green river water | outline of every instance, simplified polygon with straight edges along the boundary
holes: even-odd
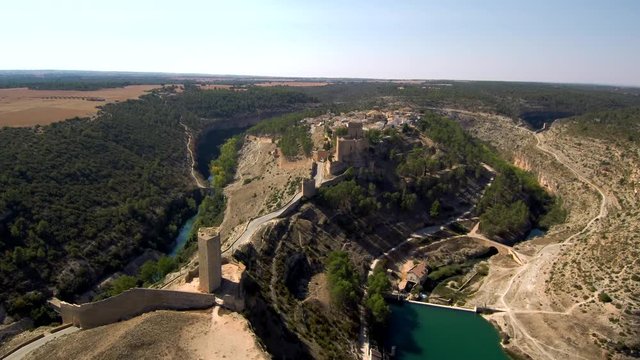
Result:
[[[409,303],[391,303],[392,312],[388,329],[387,341],[388,349],[392,345],[396,345],[396,359],[407,360],[427,359],[432,360],[445,360],[452,359],[471,360],[476,359],[480,360],[489,359],[508,360],[509,358],[503,351],[499,343],[499,336],[495,328],[479,315],[473,313],[433,307]]]

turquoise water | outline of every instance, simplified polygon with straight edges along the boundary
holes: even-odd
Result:
[[[175,257],[180,250],[185,246],[187,240],[193,226],[193,224],[198,214],[196,214],[185,222],[180,229],[178,236],[177,236],[173,247],[169,255],[171,257]]]
[[[427,306],[409,303],[400,304],[391,304],[392,315],[391,313],[387,337],[388,342],[387,347],[396,346],[396,359],[405,360],[431,359],[436,360],[444,359],[451,360],[487,359],[508,360],[509,358],[502,350],[499,337],[495,328],[479,315],[474,313]]]
[[[527,241],[536,237],[544,236],[546,233],[546,232],[538,228],[533,228],[529,233],[526,238]]]

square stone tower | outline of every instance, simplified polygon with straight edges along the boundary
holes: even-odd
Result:
[[[221,253],[221,245],[219,231],[217,227],[210,228],[200,228],[198,231],[198,246],[199,268],[199,286],[200,290],[207,293],[211,293],[221,286],[221,268],[222,264]]]
[[[315,181],[314,177],[309,179],[303,179],[301,184],[301,188],[303,197],[310,198],[312,198],[316,193]]]

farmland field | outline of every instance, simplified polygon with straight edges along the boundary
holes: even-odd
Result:
[[[279,86],[302,87],[310,87],[325,86],[330,83],[324,82],[302,81],[270,81],[268,82],[256,83],[255,86],[266,87]]]
[[[19,127],[39,125],[44,125],[74,117],[89,117],[95,115],[98,110],[97,107],[108,103],[137,98],[152,89],[159,87],[158,85],[132,85],[120,88],[111,88],[92,91],[58,90],[34,90],[23,88],[0,89],[0,126]]]

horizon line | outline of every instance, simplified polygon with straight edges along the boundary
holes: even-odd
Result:
[[[290,76],[268,75],[240,74],[225,74],[190,72],[154,71],[118,70],[98,70],[76,69],[0,69],[0,73],[7,72],[21,72],[25,73],[34,72],[61,72],[111,73],[115,73],[133,75],[152,75],[202,77],[224,77],[235,78],[293,79],[338,80],[361,81],[422,81],[426,82],[433,81],[466,82],[492,82],[515,83],[543,84],[554,85],[571,85],[590,86],[611,87],[634,88],[640,89],[640,84],[603,83],[591,82],[569,82],[555,81],[533,80],[509,80],[487,79],[467,79],[445,78],[411,78],[407,77],[403,78],[367,77],[334,76],[330,77],[326,76]]]

